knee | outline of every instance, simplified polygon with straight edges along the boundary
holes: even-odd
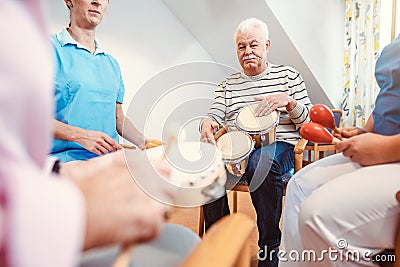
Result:
[[[250,172],[254,172],[257,168],[258,167],[264,167],[262,168],[270,167],[272,164],[274,159],[273,156],[274,154],[269,152],[269,148],[268,150],[266,146],[261,148],[257,149],[252,153],[248,163],[248,168],[247,168]]]
[[[317,223],[319,215],[319,211],[315,204],[308,200],[305,200],[300,207],[299,212],[299,229],[300,231],[305,230],[303,231],[308,231],[309,228],[314,228],[314,227]]]
[[[303,242],[309,240],[326,239],[322,236],[324,236],[324,229],[327,229],[328,226],[323,223],[330,220],[326,211],[325,212],[322,206],[314,201],[305,200],[300,207],[298,220],[298,224],[299,234]]]

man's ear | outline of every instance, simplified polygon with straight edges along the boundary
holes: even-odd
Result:
[[[268,51],[270,47],[270,40],[267,40],[265,45],[266,47],[266,51]]]
[[[73,5],[72,1],[68,0],[70,1],[66,1],[66,3],[68,7],[68,8],[72,8],[73,6]]]

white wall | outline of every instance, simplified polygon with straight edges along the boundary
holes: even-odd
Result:
[[[293,42],[292,37],[283,27],[281,23],[280,17],[285,16],[294,21],[299,31],[311,27],[315,30],[315,34],[319,35],[320,31],[315,29],[315,24],[309,25],[306,20],[299,20],[296,15],[292,15],[296,12],[296,7],[293,0],[282,0],[282,6],[291,11],[279,15],[279,17],[275,14],[265,0],[217,0],[186,1],[166,0],[162,0],[167,6],[190,31],[216,62],[220,62],[234,67],[239,68],[236,56],[236,50],[233,38],[233,32],[241,20],[250,17],[256,17],[265,21],[269,25],[271,44],[271,48],[268,54],[268,61],[277,64],[282,64],[289,65],[297,69],[302,75],[305,81],[312,103],[321,103],[333,107],[333,103],[328,97],[324,88],[310,68],[297,46]],[[320,52],[321,46],[312,39],[306,41],[310,51],[314,51],[313,58],[319,58],[324,54]],[[315,11],[307,11],[305,17],[310,13]],[[320,69],[324,70],[325,66],[320,65]],[[325,16],[332,16],[328,12]],[[342,54],[340,58],[344,58]]]
[[[111,1],[109,8],[102,23],[99,27],[96,35],[103,48],[119,61],[124,79],[126,90],[124,102],[124,110],[142,131],[147,114],[141,114],[140,107],[149,103],[143,103],[143,99],[135,99],[135,110],[128,106],[138,91],[150,78],[169,67],[186,62],[199,61],[210,61],[211,57],[198,43],[186,29],[167,8],[161,0],[148,0],[144,1]],[[52,34],[58,32],[69,23],[69,12],[62,0],[45,0],[50,20],[50,30]],[[202,105],[192,106],[196,114],[204,114],[207,110],[212,99],[214,86],[200,86],[196,89],[181,91],[181,97],[185,98],[185,92],[189,92],[188,99],[203,98],[209,99]],[[156,131],[170,111],[161,110],[159,116],[153,116],[145,131],[149,137],[156,137]],[[169,107],[179,106],[178,100],[169,98]],[[222,73],[216,77],[217,81],[226,75]],[[149,89],[160,91],[159,87]],[[166,91],[171,88],[162,88],[161,91]],[[197,134],[197,124],[196,129],[192,132]],[[158,83],[157,87],[163,85]],[[199,140],[196,135],[194,139]]]
[[[298,0],[294,1],[270,0],[265,0],[276,16],[309,67],[336,108],[340,107],[343,83],[343,63],[345,8],[345,0]]]
[[[167,92],[174,86],[171,82],[188,82],[175,72],[171,74],[177,77],[167,83],[159,79],[148,80],[163,70],[170,72],[168,68],[184,62],[214,60],[238,68],[232,37],[233,28],[245,17],[254,16],[265,19],[271,27],[271,34],[273,41],[270,56],[272,62],[292,65],[299,69],[305,79],[314,103],[332,103],[334,107],[339,107],[342,90],[344,19],[345,5],[344,0],[253,0],[249,1],[227,0],[178,1],[172,0],[157,0],[135,1],[111,1],[107,14],[97,33],[97,37],[107,51],[118,59],[121,66],[126,87],[124,109],[139,128],[144,129],[146,117],[151,117],[146,129],[149,136],[159,135],[157,131],[168,116],[178,109],[185,99],[193,101],[192,111],[185,110],[180,119],[187,118],[187,114],[204,114],[213,96],[213,85],[203,86],[180,86],[178,91],[174,91],[179,97],[161,97],[162,92]],[[68,24],[68,10],[62,0],[46,0],[48,7],[52,34]],[[218,82],[230,72],[226,67],[221,71],[211,68],[206,79]],[[149,103],[156,99],[159,107],[151,107],[153,114],[149,115]],[[196,140],[197,129],[191,126],[190,132]],[[193,77],[192,73],[183,73],[180,75]],[[159,114],[154,114],[155,109],[164,118],[157,118]],[[133,101],[134,108],[127,107]],[[205,99],[200,103],[193,100]],[[148,91],[139,93],[144,88]],[[170,86],[164,88],[165,83]]]

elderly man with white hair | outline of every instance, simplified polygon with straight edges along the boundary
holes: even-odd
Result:
[[[281,234],[279,227],[282,207],[283,187],[282,175],[290,171],[294,166],[294,155],[293,148],[300,138],[299,129],[304,123],[309,122],[309,109],[311,105],[304,82],[299,72],[292,67],[270,63],[266,58],[271,44],[267,24],[255,18],[249,18],[240,23],[234,33],[234,39],[236,43],[237,55],[242,70],[229,76],[216,88],[214,101],[201,125],[201,140],[215,144],[213,131],[223,124],[227,124],[230,130],[236,130],[235,119],[239,111],[248,104],[258,104],[254,114],[258,116],[265,116],[278,109],[280,113],[279,124],[276,130],[276,142],[258,148],[250,155],[248,165],[243,175],[250,184],[250,192],[253,204],[257,213],[257,222],[259,234],[259,240],[258,244],[260,248],[259,266],[278,266],[278,261],[276,252],[280,244]],[[223,216],[229,213],[229,209],[226,194],[223,198],[204,206],[206,229]]]

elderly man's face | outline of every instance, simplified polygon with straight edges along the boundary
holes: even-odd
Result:
[[[237,54],[239,62],[243,69],[245,74],[251,76],[257,75],[265,71],[267,67],[267,54],[270,44],[269,40],[263,42],[263,34],[260,29],[256,28],[252,28],[245,33],[240,33],[237,37],[236,41],[237,49]]]

